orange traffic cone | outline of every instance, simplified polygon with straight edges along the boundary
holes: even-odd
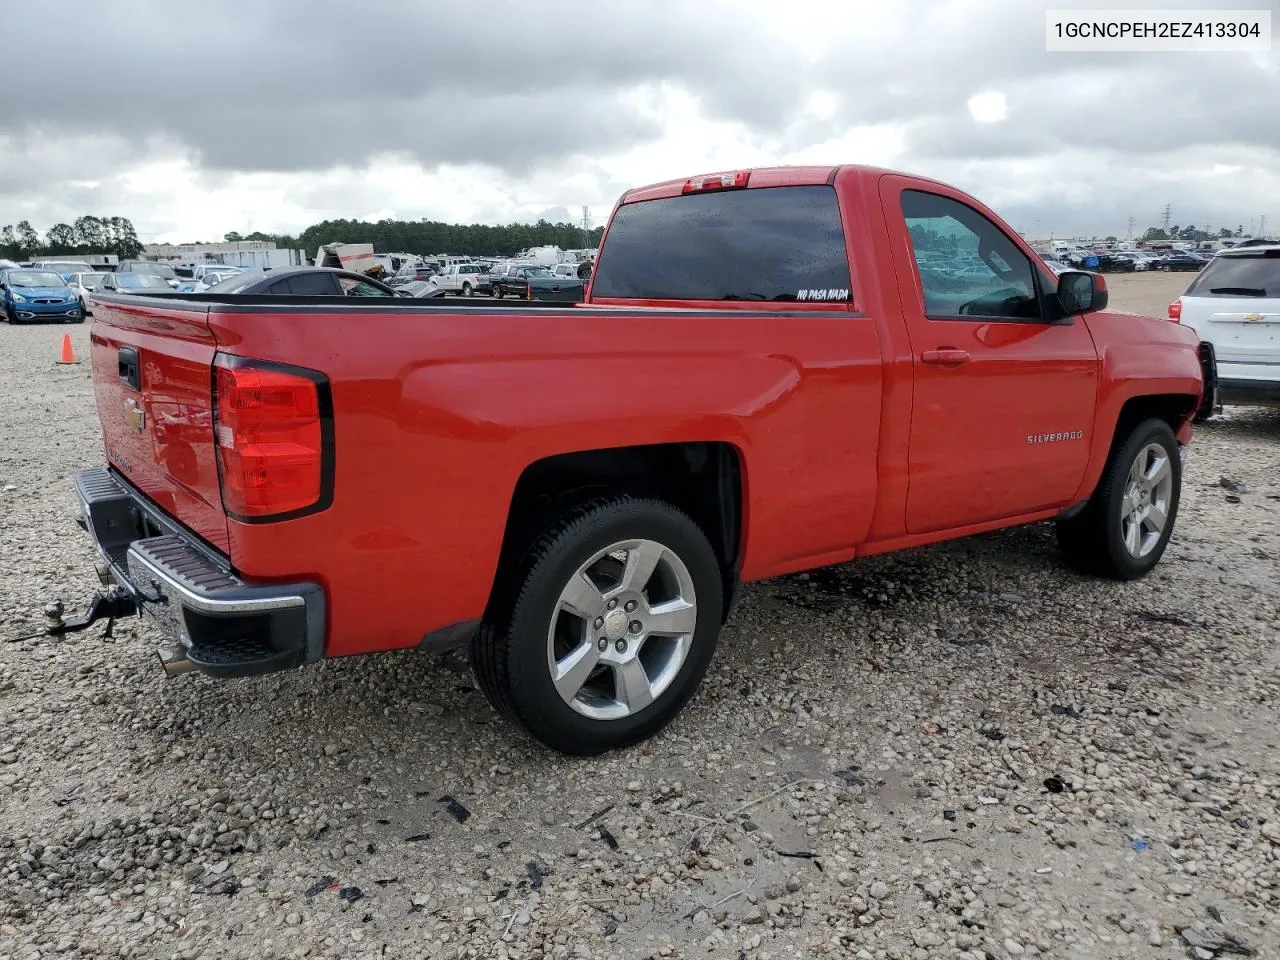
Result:
[[[64,333],[61,348],[61,354],[60,359],[56,362],[59,364],[73,364],[77,362],[73,349],[70,336],[69,334]]]

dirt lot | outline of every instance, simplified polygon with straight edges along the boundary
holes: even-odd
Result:
[[[0,644],[0,957],[713,958],[1166,958],[1225,955],[1241,943],[1261,957],[1280,956],[1280,658],[1275,639],[1280,610],[1280,411],[1233,409],[1196,432],[1173,544],[1153,576],[1128,586],[1080,578],[1061,566],[1048,524],[752,585],[727,630],[705,687],[676,725],[644,747],[594,760],[569,760],[537,749],[495,718],[461,663],[405,653],[336,662],[265,678],[219,683],[193,674],[166,681],[153,658],[157,638],[132,622],[66,638]],[[95,591],[90,545],[73,523],[69,474],[102,458],[87,365],[53,366],[64,330],[85,357],[88,328],[0,326],[1,640],[33,632],[48,599],[79,605]],[[1162,316],[1187,276],[1111,277],[1113,305]],[[1249,492],[1230,495],[1220,478],[1244,482]]]

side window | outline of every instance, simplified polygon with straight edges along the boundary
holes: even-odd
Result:
[[[326,272],[297,274],[288,279],[291,291],[294,295],[327,296],[336,296],[332,275]]]
[[[987,318],[1001,320],[1038,321],[1042,317],[1031,262],[998,226],[977,211],[953,199],[921,191],[907,190],[902,193],[902,207],[923,292],[926,315],[931,319]]]
[[[268,287],[266,293],[273,295],[289,295],[294,292],[291,288],[289,279],[285,278],[277,281]]]

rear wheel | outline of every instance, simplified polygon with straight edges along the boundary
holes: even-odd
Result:
[[[1169,424],[1152,418],[1137,425],[1114,451],[1095,492],[1082,512],[1057,524],[1059,542],[1068,563],[1082,572],[1119,580],[1133,580],[1145,575],[1160,559],[1173,532],[1180,497],[1181,463],[1178,445]]]
[[[470,283],[464,283],[462,290],[462,295],[465,297],[471,297],[473,294],[473,289]]]
[[[722,582],[718,560],[704,533],[687,515],[663,501],[618,497],[591,502],[564,515],[544,532],[515,573],[507,599],[499,598],[473,643],[472,659],[478,683],[495,706],[547,746],[564,753],[590,755],[638,742],[656,733],[676,715],[694,693],[710,662],[720,628]]]

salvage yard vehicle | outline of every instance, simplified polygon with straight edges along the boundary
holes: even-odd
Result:
[[[176,289],[180,283],[180,279],[172,266],[167,264],[143,260],[123,260],[118,264],[115,272],[117,275],[127,273],[155,276],[162,278],[171,288]]]
[[[116,586],[63,631],[139,610],[167,637],[159,655],[166,670],[235,678],[375,650],[468,648],[479,685],[498,708],[554,750],[587,755],[641,741],[673,719],[697,689],[742,583],[1015,525],[1054,520],[1065,559],[1076,569],[1122,581],[1144,576],[1162,557],[1178,516],[1182,460],[1202,391],[1197,335],[1180,324],[1108,310],[1105,277],[1068,270],[1056,278],[1009,225],[967,194],[935,181],[852,165],[741,170],[660,183],[624,193],[610,218],[584,303],[343,300],[225,293],[98,299],[90,354],[107,464],[75,476],[83,519]]]
[[[68,280],[68,286],[78,298],[83,312],[87,315],[91,313],[90,303],[94,291],[101,289],[105,273],[94,271],[73,274]]]
[[[398,292],[386,284],[371,277],[350,271],[324,267],[298,267],[287,269],[242,273],[230,277],[208,287],[207,293],[229,295],[315,296],[328,297],[396,297]]]
[[[0,301],[5,319],[11,324],[28,323],[42,321],[81,323],[84,319],[84,312],[78,294],[71,289],[61,275],[51,270],[37,269],[10,269],[0,271]]]
[[[151,295],[172,293],[173,289],[162,275],[139,273],[105,274],[99,289],[99,293],[128,293],[138,295]],[[91,299],[96,300],[97,295],[91,295]]]
[[[557,275],[546,267],[524,264],[509,264],[498,268],[489,275],[492,296],[500,300],[508,294],[521,298],[572,303],[582,301],[585,291],[585,283],[575,277],[569,278]]]
[[[479,264],[472,262],[447,264],[438,274],[429,278],[428,282],[432,283],[448,293],[456,293],[469,298],[478,292],[490,292],[490,276],[484,272]]]
[[[1197,419],[1208,419],[1219,404],[1280,406],[1280,244],[1239,247],[1219,251],[1169,309],[1169,317],[1196,333],[1204,369],[1205,389]]]

